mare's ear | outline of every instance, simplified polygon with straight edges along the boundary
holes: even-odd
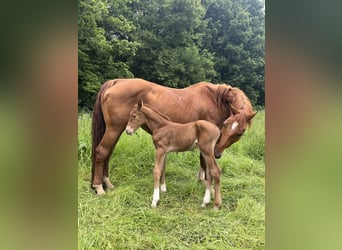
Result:
[[[251,120],[257,113],[257,111],[256,111],[251,114],[246,116],[247,121],[251,121]]]
[[[139,111],[142,107],[143,103],[142,99],[139,99],[138,104],[138,109]]]

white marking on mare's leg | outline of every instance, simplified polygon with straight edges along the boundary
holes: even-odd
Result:
[[[105,192],[103,188],[102,184],[98,185],[93,185],[93,186],[95,189],[97,195],[101,195],[105,194]]]
[[[166,192],[166,184],[164,183],[162,184],[161,184],[160,188],[161,192]]]
[[[206,189],[205,196],[204,195],[202,206],[203,208],[207,206],[206,205],[210,202],[211,198],[211,191],[210,189]]]
[[[106,185],[107,188],[109,189],[113,189],[114,187],[111,182],[110,183],[109,177],[104,177],[104,181]]]
[[[238,126],[238,122],[234,121],[232,125],[232,130],[233,130]]]
[[[200,181],[205,184],[205,173],[201,167],[200,168],[198,172],[198,176],[197,174],[198,181]]]
[[[152,203],[151,205],[152,207],[156,207],[157,203],[159,200],[159,188],[155,188],[154,190]]]

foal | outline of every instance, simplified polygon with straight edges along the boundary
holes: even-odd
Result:
[[[161,181],[160,188],[162,192],[166,192],[165,177],[165,161],[167,152],[177,152],[188,151],[198,147],[204,157],[206,164],[206,169],[207,181],[205,182],[206,190],[202,205],[203,208],[210,202],[211,196],[211,184],[213,179],[215,186],[214,208],[217,209],[221,206],[220,183],[220,179],[221,171],[215,160],[214,153],[214,147],[220,135],[220,130],[213,124],[207,121],[201,120],[196,121],[185,124],[171,122],[168,117],[149,107],[143,104],[143,101],[140,99],[135,107],[131,110],[129,120],[126,129],[126,134],[131,135],[142,125],[146,125],[152,133],[152,137],[156,150],[156,156],[154,170],[154,187],[153,200],[151,206],[156,207],[159,197],[159,182]]]

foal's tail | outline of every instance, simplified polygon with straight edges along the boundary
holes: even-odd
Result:
[[[96,149],[102,138],[105,132],[106,126],[102,110],[101,101],[104,92],[109,88],[114,85],[115,81],[111,80],[106,82],[101,86],[101,87],[97,95],[96,101],[94,106],[92,120],[92,173],[91,182],[93,182],[94,175],[95,169],[95,153]]]

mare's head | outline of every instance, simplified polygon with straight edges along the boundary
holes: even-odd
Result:
[[[221,130],[221,134],[219,139],[215,147],[214,153],[216,158],[220,158],[223,150],[239,140],[246,130],[247,126],[250,126],[252,119],[257,113],[253,111],[253,107],[248,98],[243,91],[237,88],[231,88],[226,92],[226,97],[228,101],[230,109],[230,115],[223,123]]]
[[[141,110],[143,103],[141,99],[138,102],[138,104],[134,106],[134,108],[130,111],[130,115],[127,126],[126,127],[126,132],[128,135],[132,135],[138,128],[146,122],[146,118],[144,113]]]
[[[255,116],[256,112],[253,113],[249,115],[247,115],[242,112],[237,112],[239,113],[234,114],[224,121],[223,126],[221,129],[221,134],[219,139],[215,147],[214,154],[215,152],[215,158],[220,158],[223,150],[239,140],[241,138],[245,131],[247,127],[251,123],[251,119]]]

